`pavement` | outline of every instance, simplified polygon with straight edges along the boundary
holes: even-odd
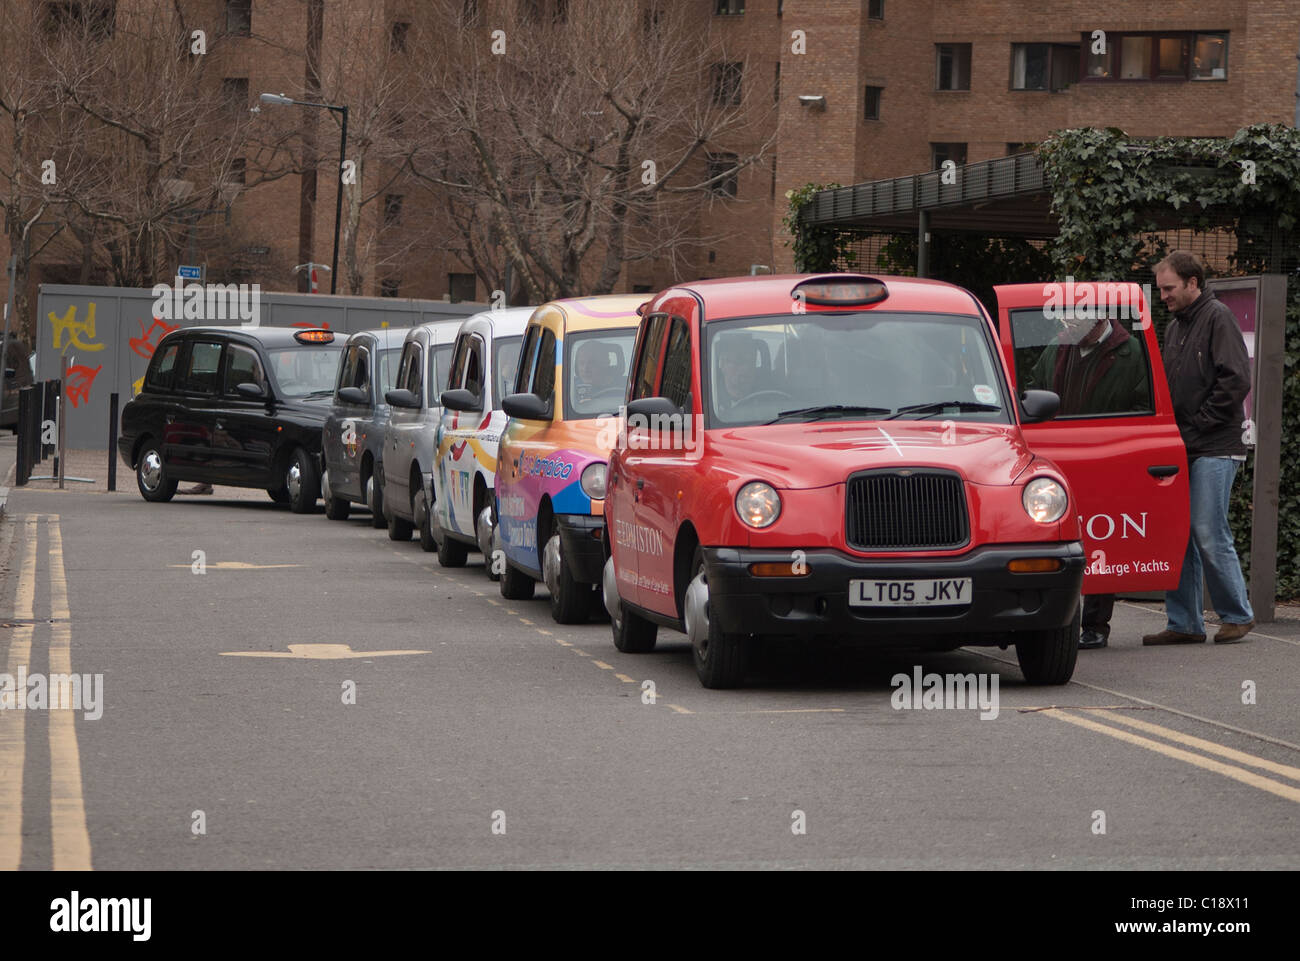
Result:
[[[901,657],[849,651],[769,650],[742,690],[709,692],[698,685],[685,637],[665,630],[652,654],[622,654],[613,647],[608,624],[556,625],[541,587],[534,601],[505,601],[474,554],[466,568],[446,569],[412,542],[395,544],[360,511],[344,522],[291,514],[258,490],[148,504],[126,485],[119,494],[17,488],[0,529],[0,664],[102,677],[99,718],[82,711],[0,711],[0,769],[26,773],[0,782],[0,866],[123,869],[530,868],[1300,868],[1300,623],[1264,625],[1240,645],[1143,648],[1139,637],[1164,625],[1158,606],[1119,602],[1109,649],[1081,652],[1073,682],[1051,689],[1024,684],[1012,650],[979,648]],[[999,679],[996,717],[969,708],[899,707],[896,678],[916,671]]]

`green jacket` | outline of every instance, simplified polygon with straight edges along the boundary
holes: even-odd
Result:
[[[1031,371],[1029,387],[1054,391],[1061,396],[1060,416],[1152,411],[1148,364],[1140,344],[1123,326],[1114,323],[1110,336],[1087,358],[1082,357],[1078,347],[1073,345],[1053,344],[1046,347]],[[1087,364],[1078,400],[1066,396],[1067,375],[1072,364]]]

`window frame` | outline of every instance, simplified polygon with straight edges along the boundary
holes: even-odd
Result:
[[[1080,58],[1081,45],[1049,42],[1012,42],[1010,48],[1008,90],[1019,93],[1056,93],[1063,92],[1079,82]],[[1040,87],[1016,86],[1016,58],[1018,50],[1029,47],[1045,47],[1047,51],[1047,59],[1045,68],[1046,86]],[[1074,78],[1062,86],[1054,86],[1057,68],[1060,61],[1074,66]]]
[[[175,392],[184,394],[205,397],[215,397],[220,396],[221,386],[220,382],[224,369],[224,358],[226,342],[219,339],[199,336],[187,339],[187,348],[184,359],[185,367],[181,386]],[[194,349],[199,346],[217,346],[219,353],[214,371],[215,379],[212,390],[208,391],[193,388],[190,383],[191,371]]]
[[[1089,76],[1092,40],[1090,34],[1081,34],[1079,70],[1079,83],[1105,84],[1114,83],[1165,83],[1226,82],[1229,78],[1230,40],[1231,30],[1163,31],[1127,30],[1108,32],[1106,36],[1107,56],[1113,63],[1113,76]],[[1198,41],[1205,37],[1220,37],[1223,41],[1223,77],[1193,76],[1193,67]],[[1131,38],[1143,38],[1151,41],[1146,67],[1148,75],[1140,77],[1124,77],[1123,40]],[[1177,74],[1160,74],[1160,40],[1177,39],[1183,43],[1182,71]]]
[[[231,385],[227,384],[231,365],[237,350],[247,351],[252,354],[261,372],[261,381],[265,389],[270,382],[266,372],[266,366],[262,361],[261,353],[251,345],[242,343],[228,342],[225,346],[221,362],[220,387],[220,396],[245,400],[257,400],[245,397],[236,390],[237,385]]]
[[[884,86],[872,84],[864,84],[863,117],[863,122],[880,122],[881,107],[883,100]],[[870,112],[873,90],[875,94],[875,107],[874,114]]]
[[[955,42],[935,43],[935,72],[934,91],[939,92],[970,92],[972,83],[973,63],[973,44],[968,42],[963,43]],[[940,85],[942,77],[942,62],[944,48],[965,49],[965,86],[944,87]]]

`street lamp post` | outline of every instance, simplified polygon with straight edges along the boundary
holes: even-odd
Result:
[[[262,93],[259,100],[264,103],[283,105],[296,105],[314,107],[340,112],[342,119],[341,127],[340,162],[336,177],[336,216],[331,274],[331,294],[336,293],[337,285],[342,195],[342,183],[341,179],[343,167],[346,160],[346,145],[348,118],[348,106],[301,101],[279,94]]]

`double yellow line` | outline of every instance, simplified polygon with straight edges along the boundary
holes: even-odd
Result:
[[[1204,769],[1300,804],[1300,787],[1256,773],[1261,770],[1300,785],[1300,768],[1279,763],[1175,730],[1106,709],[1071,709],[1080,713],[1066,713],[1065,709],[1054,707],[1037,712]],[[1094,717],[1102,717],[1123,727],[1098,722]],[[1236,763],[1229,764],[1215,758],[1222,758]],[[1132,732],[1140,731],[1151,737]]]
[[[14,606],[14,624],[5,671],[16,678],[20,667],[31,673],[40,521],[44,522],[48,553],[50,624],[48,674],[71,674],[71,626],[59,515],[25,515],[17,548],[18,574]],[[74,712],[76,704],[49,709],[50,794],[52,862],[54,870],[90,870],[91,860]],[[22,856],[26,710],[0,709],[0,870],[18,870]],[[25,697],[26,691],[14,691],[14,698]]]

